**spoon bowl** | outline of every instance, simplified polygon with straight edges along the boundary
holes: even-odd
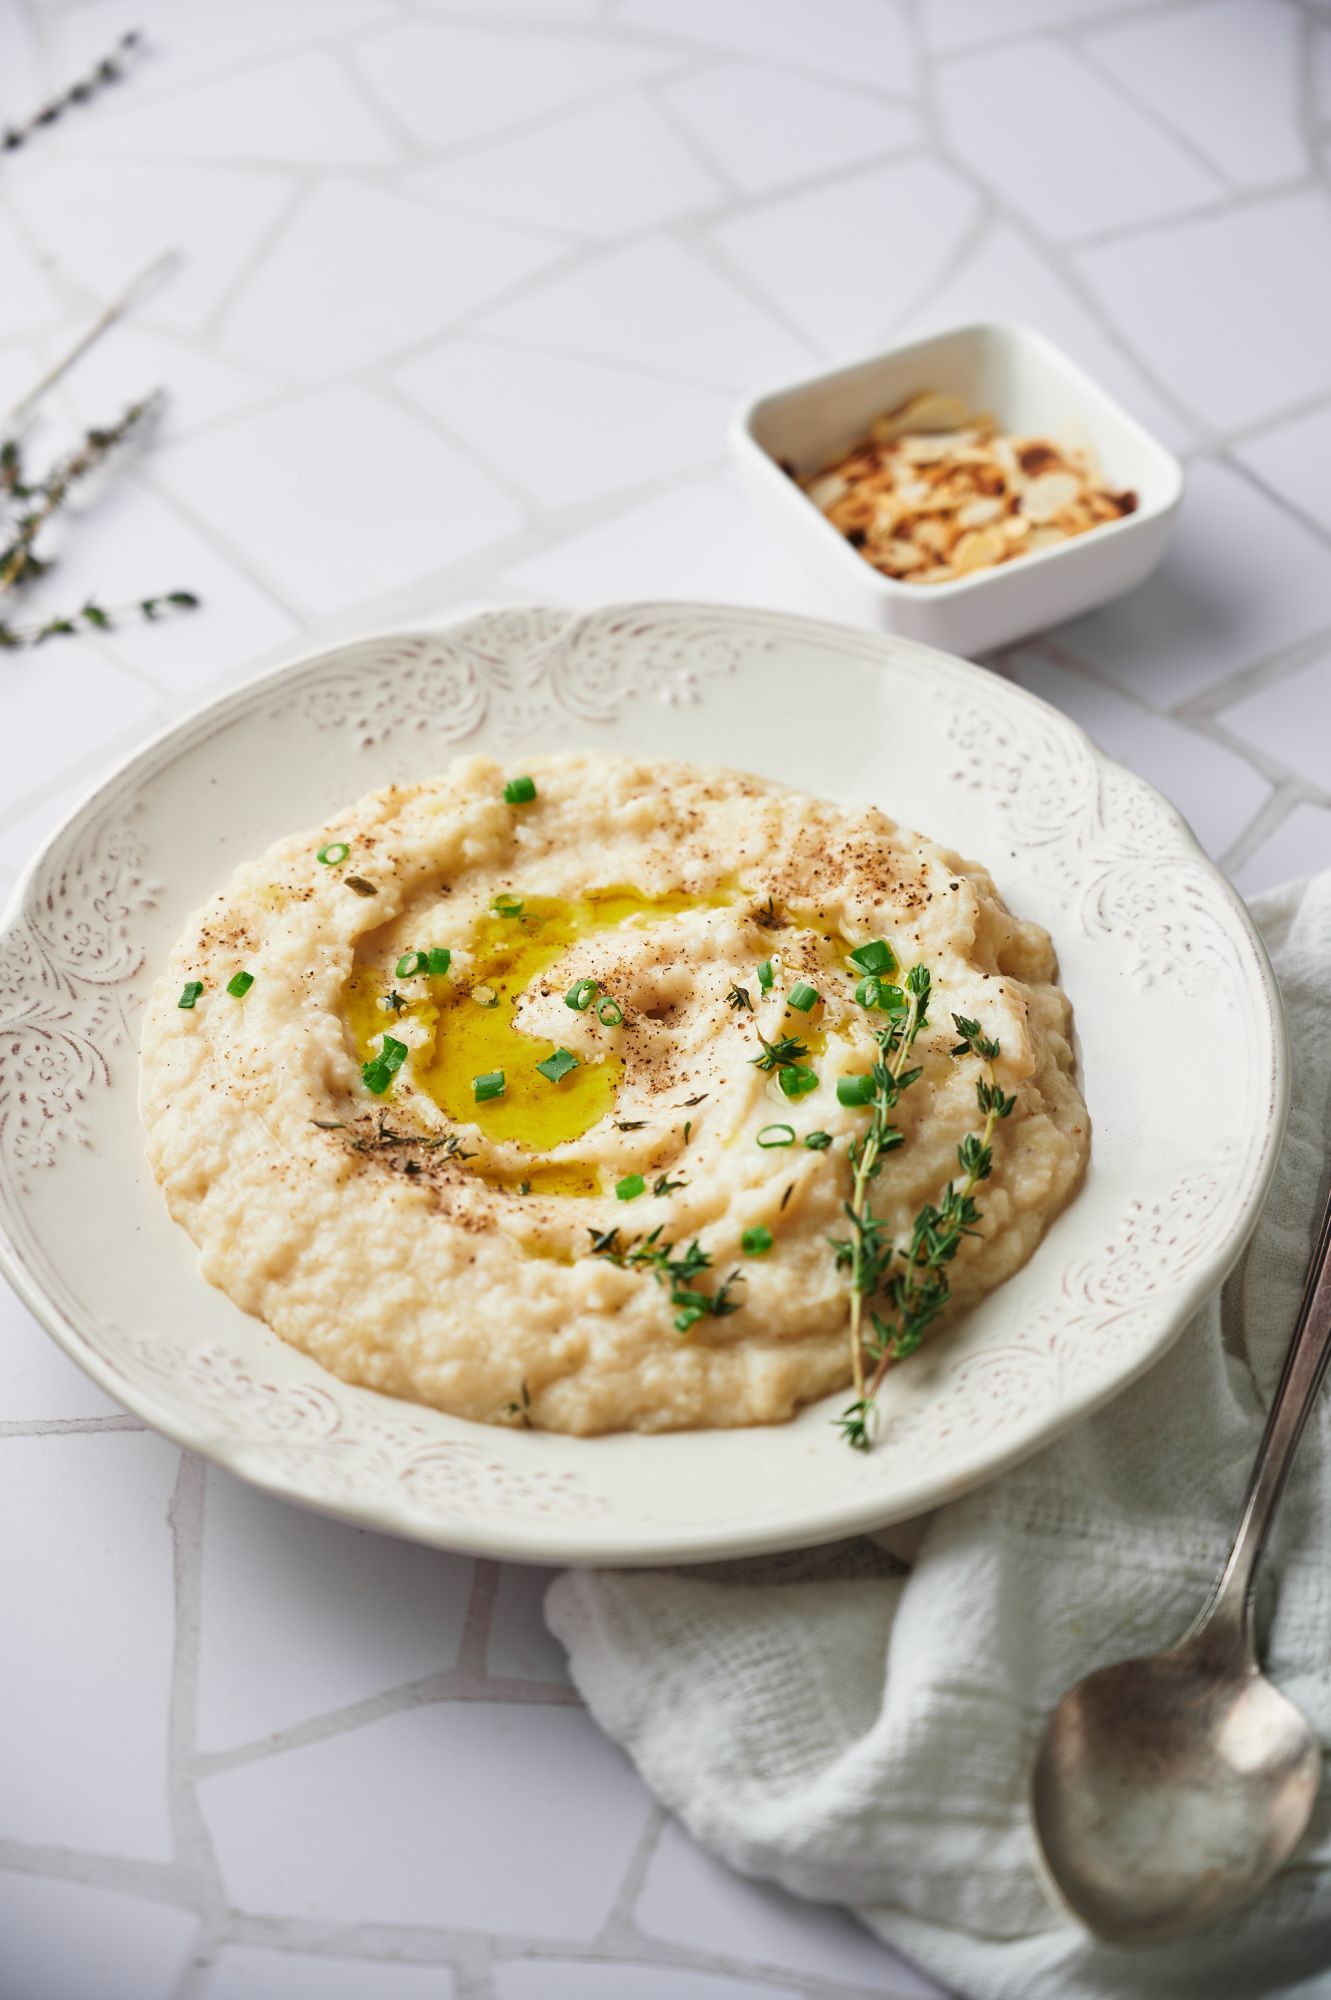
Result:
[[[1236,1672],[1206,1631],[1162,1654],[1125,1661],[1095,1672],[1065,1696],[1051,1719],[1036,1762],[1032,1805],[1046,1870],[1055,1891],[1098,1937],[1121,1946],[1160,1944],[1229,1913],[1257,1895],[1290,1855],[1308,1821],[1320,1779],[1321,1750],[1302,1712],[1255,1668]]]
[[[1291,1342],[1259,1447],[1233,1546],[1209,1601],[1191,1631],[1172,1649],[1096,1670],[1064,1696],[1046,1726],[1034,1766],[1031,1801],[1034,1832],[1047,1883],[1089,1930],[1112,1945],[1151,1945],[1179,1937],[1252,1901],[1292,1853],[1310,1818],[1321,1776],[1321,1748],[1302,1712],[1258,1670],[1250,1604],[1255,1573],[1302,1434],[1331,1358],[1331,1201],[1328,1197]]]

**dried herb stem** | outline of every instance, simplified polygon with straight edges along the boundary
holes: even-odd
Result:
[[[140,31],[130,31],[121,36],[110,52],[83,76],[41,105],[23,121],[6,127],[0,134],[0,150],[13,151],[22,147],[38,131],[54,124],[70,109],[84,104],[104,89],[124,78],[126,61],[143,45]]]
[[[139,618],[153,622],[170,615],[198,608],[200,599],[189,591],[171,591],[107,607],[91,599],[73,612],[17,625],[0,619],[0,650],[12,650],[39,645],[56,636],[77,636],[82,629],[113,630],[126,619]]]
[[[56,465],[41,484],[31,488],[23,482],[21,464],[14,452],[7,449],[3,461],[11,495],[34,503],[18,518],[7,546],[0,550],[0,594],[10,590],[32,571],[42,568],[33,546],[42,529],[64,505],[75,488],[101,466],[111,453],[156,412],[160,398],[155,394],[129,406],[112,427],[89,429],[78,447]]]

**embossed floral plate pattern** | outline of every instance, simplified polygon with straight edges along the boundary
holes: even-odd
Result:
[[[1244,910],[1169,807],[1053,710],[985,671],[911,644],[773,614],[681,605],[639,605],[578,614],[542,609],[496,612],[440,632],[365,640],[284,669],[218,701],[137,755],[64,824],[21,884],[0,939],[0,1251],[8,1274],[62,1345],[109,1393],[152,1425],[268,1490],[365,1525],[452,1547],[541,1562],[649,1562],[717,1557],[832,1538],[919,1512],[978,1484],[1050,1439],[1151,1365],[1238,1253],[1265,1190],[1283,1120],[1287,1085],[1283,1024],[1267,961]],[[379,784],[429,775],[464,745],[499,751],[592,746],[734,764],[836,799],[864,800],[988,863],[1010,905],[1051,929],[1074,1004],[1095,1147],[1086,1185],[1022,1272],[888,1379],[880,1444],[868,1457],[847,1450],[830,1423],[840,1397],[774,1429],[583,1440],[477,1426],[340,1383],[202,1281],[191,1243],[170,1221],[145,1165],[136,1109],[137,1029],[150,980],[188,915],[242,858]]]

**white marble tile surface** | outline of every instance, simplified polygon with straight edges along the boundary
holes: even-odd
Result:
[[[1331,218],[1321,193],[1302,189],[1231,208],[1222,204],[1199,217],[1113,238],[1087,248],[1072,259],[1107,317],[1166,389],[1220,432],[1241,429],[1331,393]]]
[[[1305,159],[1300,117],[1303,16],[1284,0],[1206,0],[1202,3],[1115,23],[1087,37],[1085,48],[1092,61],[1196,151],[1227,182],[1256,189],[1299,179]]]
[[[231,1750],[445,1672],[457,1662],[472,1581],[471,1561],[372,1534],[283,1505],[214,1468],[207,1474],[199,1615],[197,1742],[203,1752]]]
[[[0,1451],[0,1599],[5,1605],[5,1641],[0,1656],[0,1710],[22,1723],[7,1732],[0,1806],[0,1840],[21,1840],[48,1848],[102,1851],[148,1861],[168,1861],[174,1850],[168,1759],[168,1710],[173,1658],[173,1560],[168,1514],[180,1456],[167,1442],[141,1430],[81,1429],[67,1434],[7,1436]],[[41,1561],[34,1560],[33,1532],[41,1536]]]
[[[75,1996],[97,1995],[99,2000],[170,2000],[184,1975],[197,1923],[191,1912],[164,1902],[75,1882],[12,1872],[0,1873],[0,1935],[6,1990],[22,2000],[75,2000]]]
[[[1122,93],[1109,86],[1081,54],[1052,39],[1036,38],[1003,44],[943,64],[939,79],[940,104],[945,133],[961,159],[986,177],[1019,215],[1053,239],[1070,240],[1152,221],[1217,199],[1223,188],[1216,176]],[[1060,110],[1056,122],[1046,115],[1055,102]]]
[[[410,187],[456,209],[591,241],[615,239],[710,209],[722,191],[718,179],[643,92],[626,91],[412,176]],[[633,162],[632,172],[623,171],[627,159]]]
[[[31,435],[37,463],[159,383],[171,400],[149,445],[62,523],[33,611],[184,587],[205,599],[188,619],[0,655],[0,889],[101,770],[190,703],[306,644],[509,599],[691,595],[836,615],[753,514],[727,470],[725,427],[736,397],[878,340],[995,314],[1041,326],[1188,460],[1189,492],[1168,562],[1136,595],[993,663],[1065,710],[1173,798],[1246,894],[1331,860],[1331,13],[1282,0],[498,0],[140,0],[144,48],[122,84],[0,159],[0,407],[17,395],[140,265],[178,244],[181,267],[79,365]],[[84,1379],[7,1293],[0,1310],[0,1704],[23,1723],[0,1743],[0,1995],[11,2000],[923,2000],[937,1989],[843,1916],[732,1876],[665,1816],[585,1717],[540,1612],[545,1573],[389,1544],[255,1496],[138,1428]],[[0,123],[21,117],[125,31],[122,0],[10,0],[0,7]]]
[[[266,1914],[320,1921],[458,1929],[591,1943],[599,1936],[652,1811],[649,1796],[624,1757],[576,1706],[456,1701],[424,1703],[201,1779],[198,1794],[229,1897],[238,1906]],[[577,1839],[569,1839],[569,1810],[577,1800]],[[383,1865],[386,1829],[393,1859]]]

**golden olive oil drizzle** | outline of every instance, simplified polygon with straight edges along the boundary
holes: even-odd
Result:
[[[431,1036],[428,1055],[412,1054],[412,1077],[453,1121],[473,1124],[490,1139],[514,1143],[537,1157],[515,1169],[488,1166],[487,1181],[542,1194],[593,1194],[602,1190],[598,1172],[588,1166],[539,1158],[583,1136],[612,1111],[623,1065],[616,1051],[616,1029],[599,1021],[595,1002],[581,1015],[570,1011],[570,1027],[582,1023],[575,1038],[582,1044],[587,1025],[600,1047],[595,1055],[580,1050],[579,1067],[554,1084],[536,1068],[559,1044],[519,1032],[512,1017],[524,994],[578,939],[624,925],[658,922],[696,907],[723,907],[738,899],[731,891],[698,897],[677,891],[654,897],[618,884],[570,900],[528,895],[516,917],[489,911],[477,921],[467,945],[473,961],[466,972],[404,981],[411,995],[400,1017],[425,1025]],[[366,961],[355,968],[347,989],[346,1015],[362,1062],[373,1056],[372,1038],[392,1030],[395,1017],[379,1004],[394,985],[390,969]],[[500,1069],[505,1075],[504,1095],[477,1103],[473,1079]],[[484,1007],[471,996],[476,988],[491,990],[495,1003]],[[430,936],[422,945],[445,942]]]

